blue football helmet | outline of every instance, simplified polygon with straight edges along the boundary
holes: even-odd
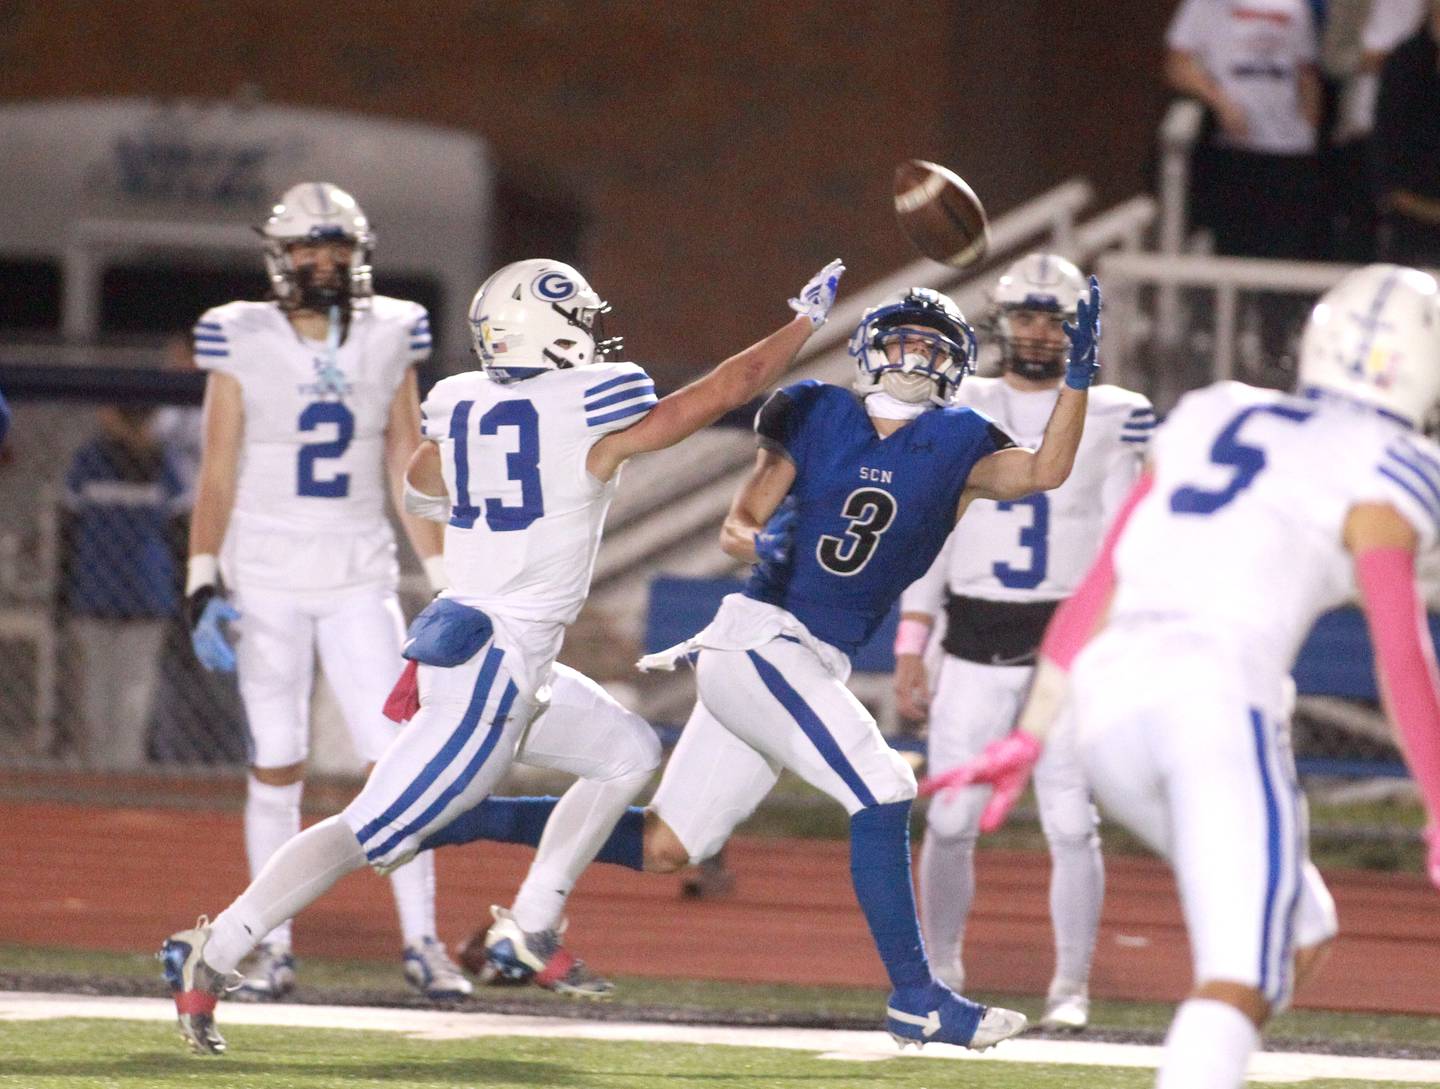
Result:
[[[861,395],[881,391],[908,403],[949,404],[964,375],[974,373],[977,347],[975,333],[954,301],[944,294],[928,288],[910,288],[891,301],[866,311],[850,340],[849,354],[856,359],[859,372],[854,387]]]

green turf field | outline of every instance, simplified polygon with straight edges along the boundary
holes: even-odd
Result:
[[[163,1025],[80,1019],[0,1024],[0,1086],[36,1089],[146,1089],[205,1085],[239,1089],[435,1089],[446,1087],[572,1086],[581,1089],[674,1089],[678,1086],[736,1089],[824,1087],[830,1089],[931,1089],[972,1086],[999,1089],[1138,1089],[1153,1084],[1153,1072],[1142,1069],[967,1062],[908,1057],[879,1062],[834,1061],[803,1052],[738,1047],[511,1038],[453,1041],[416,1041],[396,1034],[233,1026],[226,1031],[233,1051],[224,1057],[199,1059],[183,1053],[172,1029]],[[1303,1081],[1307,1089],[1356,1089],[1360,1081],[1324,1079]],[[1368,1081],[1377,1088],[1401,1083]]]
[[[599,1007],[533,988],[481,988],[468,1009],[574,1016],[600,1012],[611,1018],[656,1019],[656,1010],[668,1010],[675,1018],[710,1022],[812,1024],[822,1020],[850,1028],[879,1027],[885,994],[873,989],[671,980],[619,977],[617,997]],[[84,993],[166,994],[155,959],[150,955],[39,948],[0,944],[0,986]],[[1430,1053],[1440,1048],[1440,1019],[1420,1016],[1292,1010],[1276,1018],[1266,1036],[1273,1046],[1305,1051],[1322,1044],[1364,1054],[1378,1047],[1414,1047]],[[421,1006],[390,962],[310,959],[302,960],[301,995],[307,1002],[361,1002]],[[1129,1033],[1158,1042],[1175,1011],[1169,1004],[1096,1000],[1091,1009],[1094,1030]],[[976,993],[975,999],[1021,1010],[1035,1020],[1043,1005],[1038,997],[998,993]]]

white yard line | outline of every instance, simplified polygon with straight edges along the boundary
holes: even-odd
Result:
[[[420,1039],[446,1040],[515,1036],[760,1047],[814,1052],[824,1058],[866,1061],[893,1059],[901,1053],[883,1032],[584,1021],[577,1019],[429,1010],[287,1004],[273,1005],[224,1003],[219,1014],[222,1027],[228,1024],[399,1032]],[[1253,1057],[1248,1077],[1256,1082],[1301,1083],[1313,1078],[1324,1078],[1440,1085],[1440,1062],[1268,1051]],[[1155,1068],[1162,1050],[1153,1046],[1021,1038],[1006,1042],[983,1054],[947,1045],[928,1045],[919,1057],[974,1062],[997,1062]],[[167,1022],[174,1016],[172,1004],[161,999],[0,992],[0,1020],[41,1020],[57,1018],[98,1018]]]

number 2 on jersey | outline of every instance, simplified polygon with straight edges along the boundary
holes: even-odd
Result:
[[[344,455],[353,438],[355,422],[352,412],[342,403],[335,401],[320,401],[308,405],[299,416],[298,427],[301,432],[311,432],[321,425],[332,424],[336,426],[336,437],[331,441],[308,443],[300,448],[297,467],[297,491],[300,496],[327,498],[342,498],[349,495],[350,474],[341,471],[328,479],[317,479],[315,473],[317,460],[338,458]]]
[[[508,478],[521,484],[521,502],[508,507],[501,498],[490,497],[483,499],[485,520],[490,530],[497,532],[523,530],[543,515],[543,495],[539,470],[540,451],[538,415],[531,400],[509,400],[496,404],[480,418],[477,432],[482,436],[497,436],[501,428],[514,428],[518,434],[518,449],[505,455]],[[450,424],[450,436],[454,442],[456,503],[452,508],[450,524],[459,528],[472,528],[482,509],[470,499],[469,418],[474,402],[466,399],[455,404]]]
[[[1177,488],[1171,495],[1170,508],[1173,513],[1207,515],[1212,514],[1227,505],[1252,484],[1267,462],[1266,451],[1260,446],[1239,441],[1239,433],[1248,421],[1257,414],[1271,415],[1295,423],[1303,423],[1313,415],[1313,409],[1281,404],[1252,405],[1238,413],[1217,437],[1210,451],[1210,460],[1214,464],[1231,468],[1234,472],[1228,484],[1222,489],[1211,491],[1188,485]]]

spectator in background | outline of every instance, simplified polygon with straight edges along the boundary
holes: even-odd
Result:
[[[244,763],[247,755],[247,737],[244,714],[234,676],[204,669],[193,655],[189,620],[178,611],[168,622],[162,650],[160,676],[151,716],[151,749],[158,762]],[[188,538],[188,522],[201,462],[204,413],[199,405],[168,404],[155,410],[149,432],[164,449],[182,490],[180,539]],[[170,336],[165,345],[164,369],[199,374],[188,329]]]
[[[0,393],[0,444],[3,444],[9,429],[11,417],[10,409],[2,393]]]
[[[73,740],[86,767],[131,771],[147,762],[147,727],[167,621],[179,612],[180,558],[184,553],[179,516],[184,510],[183,489],[172,461],[150,433],[151,409],[123,407],[99,410],[100,434],[78,449],[66,475],[63,525],[62,592],[80,703],[72,720],[79,725]]]
[[[1212,230],[1217,254],[1305,259],[1317,256],[1317,199],[1316,136],[1320,110],[1320,83],[1316,66],[1317,42],[1313,15],[1307,0],[1182,0],[1167,33],[1166,79],[1174,90],[1197,99],[1213,113],[1214,123],[1209,139],[1196,149],[1192,172],[1196,223]]]
[[[1385,62],[1381,72],[1375,134],[1382,220],[1381,255],[1384,260],[1428,268],[1440,267],[1440,0],[1431,0],[1428,18],[1418,31],[1398,46]]]
[[[1320,68],[1324,95],[1319,160],[1325,204],[1322,250],[1327,259],[1355,263],[1376,261],[1378,216],[1372,140],[1380,70],[1388,53],[1413,33],[1423,20],[1426,0],[1317,0],[1317,10],[1323,15],[1320,36]]]

